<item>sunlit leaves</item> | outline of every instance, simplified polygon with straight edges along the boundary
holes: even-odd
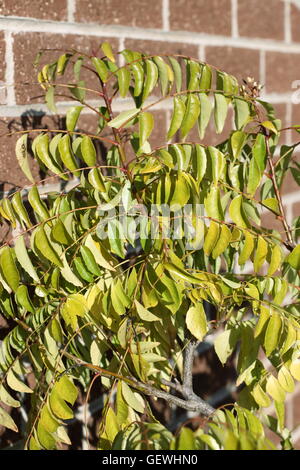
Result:
[[[5,247],[1,249],[0,256],[0,264],[1,274],[9,286],[13,291],[16,291],[19,285],[20,279],[19,271],[17,269],[13,255],[13,251],[10,247]]]
[[[1,425],[16,432],[18,432],[18,428],[17,426],[10,415],[1,407],[0,408],[0,425]]]
[[[17,140],[16,147],[16,156],[21,169],[27,178],[32,182],[34,182],[34,180],[30,169],[27,148],[27,141],[28,135],[24,134]]]
[[[297,244],[297,221],[293,224],[292,241],[285,242],[284,231],[265,230],[262,206],[281,220],[278,198],[267,168],[267,143],[275,156],[279,125],[272,108],[239,88],[234,77],[197,60],[182,56],[148,55],[126,49],[120,53],[126,62],[119,67],[110,43],[103,42],[99,57],[69,53],[60,55],[56,61],[42,67],[38,79],[46,92],[46,101],[54,110],[57,82],[74,71],[74,79],[66,88],[80,104],[66,110],[66,130],[44,132],[31,140],[24,134],[17,142],[16,155],[24,174],[34,183],[29,167],[28,154],[33,154],[43,172],[68,173],[74,187],[62,185],[59,190],[42,196],[38,183],[3,198],[0,204],[1,221],[21,230],[0,249],[0,308],[3,315],[16,324],[1,343],[0,365],[4,380],[0,392],[0,400],[8,406],[19,407],[23,393],[32,393],[30,449],[54,449],[61,443],[71,443],[61,421],[73,419],[77,388],[67,375],[75,363],[74,374],[85,392],[91,384],[91,366],[100,367],[103,394],[109,386],[109,399],[103,409],[99,445],[99,449],[236,449],[264,449],[272,446],[265,438],[259,410],[275,403],[276,413],[272,427],[278,432],[284,425],[284,396],[294,390],[294,381],[300,380],[298,302],[300,254]],[[184,349],[189,338],[214,344],[215,351],[223,366],[232,354],[237,365],[237,386],[242,385],[238,406],[214,413],[204,426],[194,430],[184,427],[174,436],[161,425],[153,422],[150,405],[141,395],[135,380],[145,381],[150,386],[165,392],[168,381],[184,376]],[[298,165],[291,157],[293,148],[283,148],[273,160],[278,188],[289,168],[298,184]],[[155,102],[163,106],[166,99],[170,105],[170,122],[166,137],[175,143],[156,142],[152,133],[156,123]],[[83,71],[98,75],[97,90],[100,105],[83,101],[88,90],[80,79]],[[95,135],[79,131],[78,121],[92,105],[97,106]],[[223,136],[215,143],[209,139],[202,146],[193,135],[197,125],[201,140],[208,129]],[[16,430],[11,418],[0,408],[0,424]],[[126,229],[141,216],[142,234]],[[29,370],[36,378],[35,390],[28,387],[26,380]],[[154,204],[156,231],[151,226]],[[115,98],[126,98],[116,109]],[[273,367],[266,367],[261,355],[266,357]],[[230,125],[233,111],[235,130]]]
[[[300,245],[297,245],[289,255],[287,259],[288,262],[294,269],[299,270],[300,270]]]
[[[187,327],[194,337],[201,341],[207,332],[208,328],[207,323],[205,311],[202,303],[199,302],[194,306],[189,309],[186,315],[186,321]]]

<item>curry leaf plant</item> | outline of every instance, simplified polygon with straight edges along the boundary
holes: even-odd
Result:
[[[284,130],[271,105],[259,99],[260,86],[249,77],[241,87],[234,77],[207,64],[183,55],[149,55],[126,49],[116,55],[108,43],[102,43],[101,52],[91,56],[75,50],[68,50],[37,71],[49,110],[56,111],[58,95],[68,95],[75,103],[66,112],[66,129],[19,131],[15,157],[29,181],[27,188],[2,199],[0,207],[1,220],[11,225],[13,232],[3,243],[0,252],[0,310],[12,326],[1,344],[0,363],[0,401],[10,407],[22,407],[27,396],[31,402],[25,438],[25,449],[54,449],[70,443],[67,423],[73,418],[79,387],[88,395],[97,377],[106,391],[98,429],[98,449],[235,449],[274,449],[275,445],[265,433],[269,429],[280,436],[282,449],[292,448],[291,432],[285,427],[285,400],[300,379],[300,345],[299,273],[300,267],[299,220],[287,221],[282,201],[281,190],[285,176],[291,174],[299,185],[300,167],[294,156],[297,145],[278,145],[279,138]],[[193,360],[196,349],[208,336],[222,365],[234,354],[236,359],[238,395],[236,403],[217,409],[195,393],[193,386]],[[184,425],[174,432],[158,421],[153,411],[154,398],[160,398],[167,404],[187,410],[198,417],[197,426]],[[41,186],[32,174],[29,151],[49,178],[75,182],[71,190],[40,195]],[[151,138],[152,131],[160,127],[152,110],[166,102],[173,104],[165,143],[157,147]],[[94,134],[77,130],[85,112],[93,113],[99,130]],[[16,432],[18,428],[7,408],[0,407],[0,424]],[[225,131],[227,135],[219,145],[204,145],[203,140]],[[265,228],[265,215],[281,224],[281,229]],[[99,142],[106,151],[99,155]],[[208,316],[208,307],[216,313]],[[29,372],[34,379],[27,383]],[[81,77],[90,75],[88,83]]]

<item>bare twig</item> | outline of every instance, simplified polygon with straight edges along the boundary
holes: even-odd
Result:
[[[206,402],[192,392],[189,395],[189,399],[182,399],[162,390],[156,388],[150,384],[141,382],[132,377],[126,377],[86,362],[67,352],[63,351],[63,354],[67,357],[74,360],[78,364],[95,371],[106,377],[118,379],[125,382],[149,396],[153,396],[164,399],[169,403],[191,411],[199,412],[202,416],[209,416],[214,413],[215,409]]]

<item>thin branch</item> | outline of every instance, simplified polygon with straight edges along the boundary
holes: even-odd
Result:
[[[267,151],[267,157],[269,164],[271,173],[270,175],[274,190],[276,199],[277,200],[280,214],[279,219],[282,223],[287,239],[289,245],[292,249],[294,246],[294,242],[291,233],[291,229],[288,224],[286,218],[281,196],[277,182],[274,164],[270,150],[268,136],[265,136],[265,139]]]
[[[193,394],[193,385],[192,381],[193,377],[192,371],[194,359],[194,353],[200,342],[192,339],[193,340],[190,340],[185,349],[184,359],[183,382],[183,390],[184,396],[189,396],[192,391]]]
[[[176,383],[163,379],[161,379],[161,382],[162,384],[167,386],[182,394],[183,394],[183,388],[181,384],[177,382]]]
[[[211,416],[216,410],[199,397],[192,393],[192,397],[187,400],[179,398],[167,392],[160,390],[149,384],[143,383],[132,377],[125,377],[119,374],[107,370],[95,365],[88,363],[65,351],[61,352],[67,357],[74,360],[77,364],[81,365],[97,372],[106,377],[122,380],[138,390],[139,390],[147,395],[165,399],[168,403],[173,404],[187,410],[198,412],[204,416]]]

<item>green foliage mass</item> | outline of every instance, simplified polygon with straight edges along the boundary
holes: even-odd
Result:
[[[272,449],[275,445],[264,436],[267,427],[280,436],[283,448],[291,448],[290,433],[285,427],[284,406],[286,396],[300,379],[300,324],[299,291],[300,247],[297,243],[299,219],[289,228],[283,211],[280,190],[285,176],[290,172],[299,184],[300,166],[292,159],[296,146],[279,146],[281,124],[270,105],[259,99],[259,86],[251,79],[241,88],[233,76],[192,58],[172,55],[152,56],[129,50],[120,52],[126,65],[118,67],[116,56],[107,42],[98,57],[68,50],[55,61],[42,67],[37,75],[50,110],[56,111],[55,96],[66,89],[77,103],[66,113],[66,130],[20,133],[16,148],[16,157],[31,185],[1,200],[0,218],[20,230],[10,243],[5,241],[0,250],[0,311],[14,325],[0,346],[0,400],[9,406],[21,407],[25,394],[30,394],[31,405],[25,447],[31,449],[55,449],[63,443],[70,444],[67,430],[80,385],[86,393],[93,384],[93,374],[97,373],[108,391],[99,429],[98,449]],[[174,435],[154,417],[146,389],[149,384],[157,390],[171,392],[166,382],[178,378],[182,383],[184,373],[183,350],[191,340],[203,341],[207,335],[212,335],[215,352],[223,365],[235,350],[237,357],[237,382],[242,388],[237,403],[204,416],[197,431],[184,426]],[[192,239],[176,236],[172,223],[167,237],[163,238],[164,216],[158,211],[158,238],[151,238],[151,222],[146,218],[143,234],[136,240],[118,219],[121,202],[128,215],[138,204],[150,211],[151,205],[168,204],[191,208],[190,223],[196,234]],[[78,178],[72,190],[42,195],[30,169],[29,150],[42,170],[65,180]],[[167,98],[174,103],[165,145],[152,147],[149,140],[157,124],[152,109]],[[76,131],[86,108],[92,109],[99,126],[96,135]],[[208,127],[219,135],[227,122],[230,129],[222,143],[215,146],[201,144]],[[102,102],[95,107],[85,96],[92,92],[81,77],[88,72],[95,83],[94,97]],[[268,212],[283,223],[281,231],[264,228],[264,217]],[[0,406],[0,424],[18,432],[12,417]],[[126,110],[117,114],[114,104],[126,97]],[[209,303],[216,309],[216,319],[207,318],[206,307]],[[34,390],[25,383],[29,371],[35,378]],[[111,207],[116,215],[107,220],[103,214]],[[268,416],[264,409],[273,405],[276,417]],[[106,145],[107,153],[99,157],[99,143]],[[134,257],[128,260],[128,246],[134,248]],[[195,211],[200,204],[206,209],[201,215]],[[199,137],[188,140],[198,130]],[[230,127],[233,112],[235,127]],[[29,147],[28,134],[34,139]]]

